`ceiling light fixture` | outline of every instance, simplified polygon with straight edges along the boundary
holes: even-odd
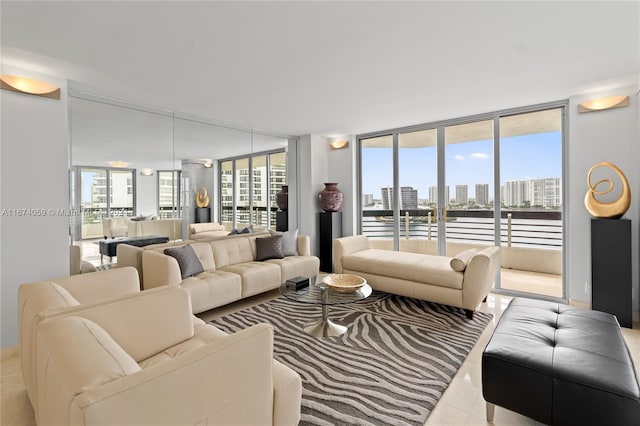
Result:
[[[338,140],[330,143],[329,146],[331,150],[342,149],[348,148],[349,146],[349,141],[347,140]]]
[[[129,166],[130,163],[123,161],[118,160],[114,161],[109,161],[108,163],[110,167],[119,168],[124,168],[128,166]]]
[[[213,164],[211,160],[206,160],[203,162],[203,166],[206,168],[210,168],[214,165]]]
[[[60,88],[54,86],[48,83],[41,81],[24,77],[9,75],[0,75],[0,88],[6,90],[27,94],[44,97],[55,99],[60,99]]]
[[[629,106],[629,96],[611,96],[595,99],[578,104],[578,112],[581,113],[599,111]]]
[[[140,174],[143,176],[152,176],[153,174],[153,170],[151,169],[145,168],[140,171]]]

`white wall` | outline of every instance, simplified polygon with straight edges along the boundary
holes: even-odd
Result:
[[[157,183],[158,181],[157,170],[154,169],[153,175],[149,176],[140,175],[140,168],[136,170],[136,205],[137,215],[157,215],[158,213],[157,201],[158,195]]]
[[[567,208],[568,214],[567,229],[568,269],[569,297],[574,300],[591,303],[590,216],[584,206],[584,197],[588,187],[586,180],[588,170],[596,163],[607,160],[618,166],[625,174],[630,184],[632,200],[640,199],[640,175],[639,171],[640,143],[639,113],[637,87],[633,86],[599,92],[572,96],[569,101],[568,169],[566,173],[568,180]],[[581,114],[577,114],[577,105],[581,102],[601,97],[616,95],[630,95],[630,107]],[[632,259],[638,259],[639,243],[638,239],[639,203],[632,201],[630,208],[624,216],[632,221]],[[638,262],[632,262],[633,266],[634,298],[634,307],[638,308],[638,293],[640,284],[638,280]]]
[[[299,234],[309,235],[312,254],[319,255],[319,224],[318,213],[322,211],[319,205],[318,194],[324,187],[324,183],[328,181],[328,138],[316,135],[305,135],[300,137],[297,145],[298,155],[298,186],[296,194],[299,201],[298,224]],[[293,201],[290,197],[290,206]],[[288,192],[292,192],[291,186]]]
[[[1,118],[0,177],[1,175],[0,208],[4,213],[0,219],[0,243],[1,344],[3,348],[15,345],[17,341],[17,290],[21,283],[69,275],[69,218],[57,211],[69,209],[69,190],[68,179],[69,157],[68,100],[66,94],[66,80],[11,67],[2,64],[2,74],[10,74],[39,79],[61,87],[61,100],[56,100],[6,91],[0,91]],[[12,209],[43,209],[30,211],[24,216],[11,216]],[[44,210],[45,216],[37,216]]]
[[[353,235],[357,233],[358,206],[357,201],[357,185],[356,148],[355,137],[338,138],[341,140],[349,139],[349,147],[344,149],[330,150],[327,143],[328,173],[328,182],[339,182],[338,188],[344,192],[344,200],[342,209],[343,215],[342,231],[344,236]]]

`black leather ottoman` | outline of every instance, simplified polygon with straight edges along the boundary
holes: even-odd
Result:
[[[551,425],[640,425],[640,390],[633,363],[615,316],[602,312],[583,309],[552,302],[520,298],[515,298],[503,314],[482,355],[482,375],[483,395],[487,403],[487,421],[493,421],[494,404]]]
[[[116,256],[116,252],[118,244],[127,244],[139,247],[155,244],[165,243],[169,241],[169,237],[165,236],[152,235],[150,236],[130,237],[126,238],[110,239],[101,240],[98,242],[99,246],[100,258],[102,264],[104,255],[109,256],[111,262],[113,256]]]

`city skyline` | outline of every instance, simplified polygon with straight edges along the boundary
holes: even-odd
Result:
[[[508,181],[553,178],[562,178],[562,132],[554,131],[503,138],[500,143],[500,187]],[[456,185],[469,185],[468,198],[476,199],[475,184],[489,184],[488,194],[492,199],[494,193],[493,178],[493,140],[480,140],[465,143],[447,144],[445,150],[445,183],[455,191]],[[437,166],[435,145],[421,148],[402,148],[399,152],[399,186],[411,186],[417,190],[419,199],[429,199],[428,187],[437,185]],[[393,181],[392,160],[392,148],[362,148],[362,194],[373,194],[374,199],[381,199],[380,188],[391,186]]]

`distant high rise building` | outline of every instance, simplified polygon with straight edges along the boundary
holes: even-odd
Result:
[[[391,187],[382,187],[381,190],[382,199],[383,207],[384,210],[393,210],[393,188]]]
[[[401,203],[402,203],[400,208],[406,210],[413,210],[417,209],[418,201],[418,191],[412,187],[406,186],[401,187]]]
[[[525,201],[530,201],[530,180],[512,180],[507,182],[506,180],[503,191],[503,201],[506,206],[511,207],[518,207],[524,205]]]
[[[506,181],[503,190],[503,201],[506,206],[513,207],[520,207],[524,205],[528,202],[531,207],[554,208],[561,206],[562,199],[561,188],[561,179],[552,177],[540,179]]]
[[[402,186],[400,189],[401,202],[400,209],[417,209],[417,191],[411,187]],[[383,209],[388,210],[394,210],[393,187],[385,187],[381,189],[382,199],[383,205]]]
[[[487,184],[476,184],[475,187],[475,200],[476,204],[481,205],[485,205],[489,204],[489,185]]]
[[[363,206],[370,206],[374,205],[373,196],[373,194],[363,194],[362,198],[362,202]]]
[[[456,198],[455,200],[456,204],[467,204],[468,202],[468,185],[456,185]]]
[[[435,204],[437,204],[438,198],[437,193],[438,195],[438,187],[436,186],[431,186],[428,188],[429,194],[429,202]],[[449,185],[445,186],[445,205],[449,203],[450,198],[449,197]]]

